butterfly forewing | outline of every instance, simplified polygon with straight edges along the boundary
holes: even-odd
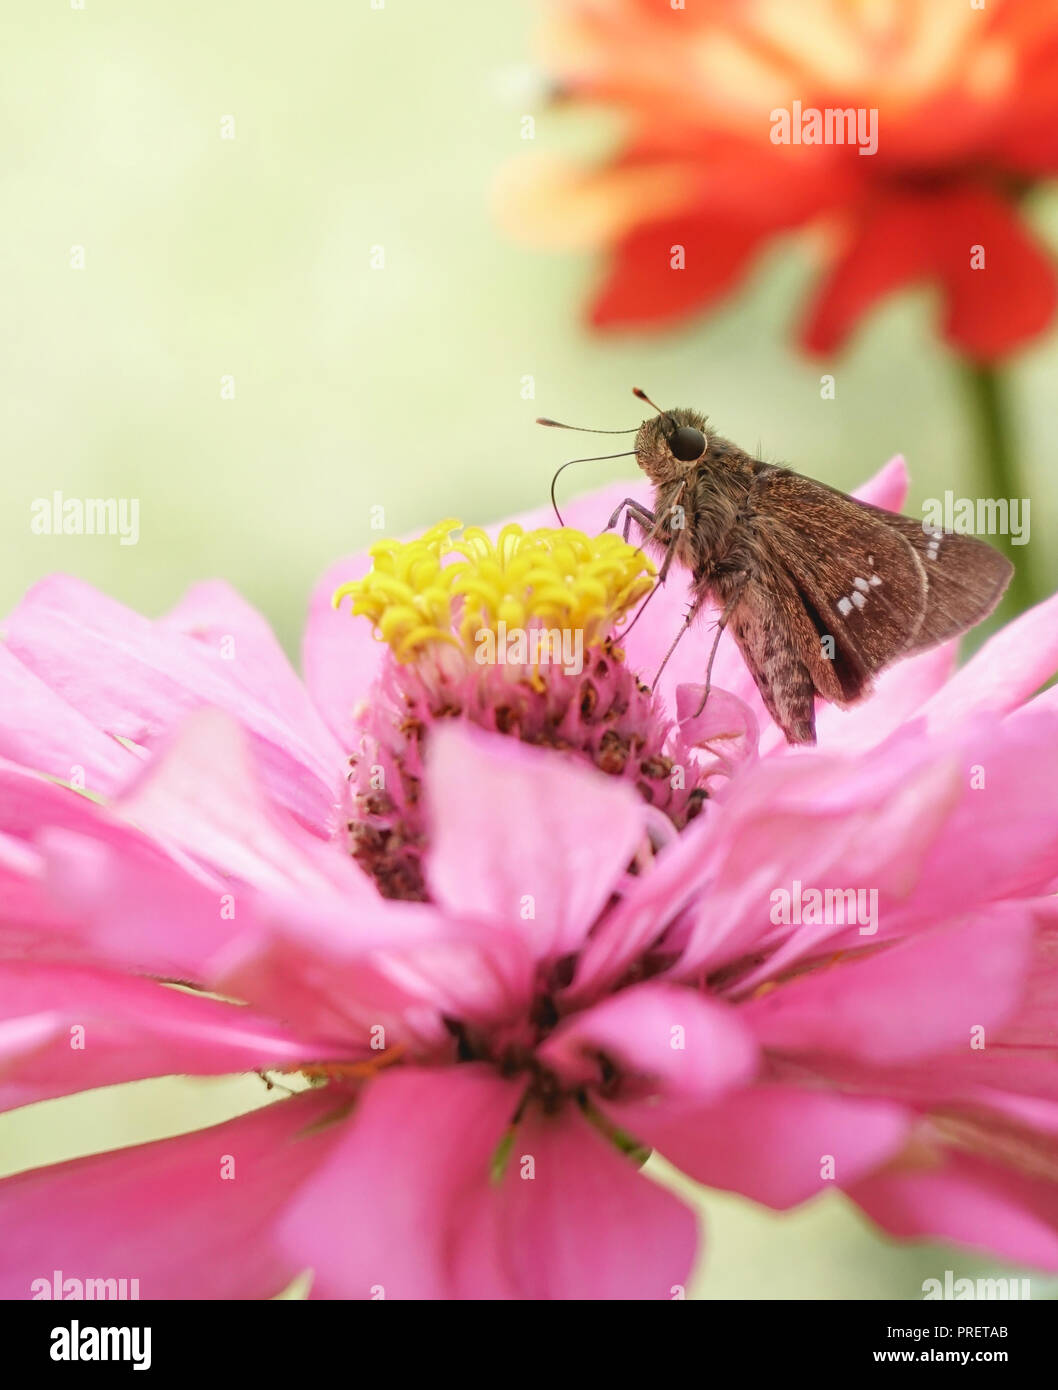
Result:
[[[922,624],[908,651],[920,651],[959,635],[988,616],[1000,601],[1013,573],[1013,566],[1007,557],[983,541],[971,536],[929,528],[912,518],[887,512],[863,503],[855,503],[858,507],[879,517],[905,537],[921,559],[927,578],[927,604]]]
[[[910,647],[922,624],[927,606],[927,573],[912,544],[887,522],[889,514],[860,507],[845,495],[786,469],[764,469],[754,490],[754,521],[761,540],[780,555],[807,607],[818,635],[816,644],[824,659],[832,661],[846,701],[858,698],[870,685],[870,677]]]

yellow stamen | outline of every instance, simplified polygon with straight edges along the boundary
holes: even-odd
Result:
[[[472,659],[482,632],[496,633],[501,621],[508,633],[537,627],[582,633],[585,647],[600,644],[652,586],[655,568],[648,558],[611,532],[593,538],[570,528],[524,531],[518,524],[507,524],[494,542],[480,527],[467,527],[458,538],[450,535],[461,523],[447,518],[413,542],[383,542],[371,548],[372,569],[363,579],[340,586],[332,599],[336,609],[347,596],[352,599],[352,614],[369,617],[378,638],[390,646],[399,662],[411,662],[436,643],[456,646]]]

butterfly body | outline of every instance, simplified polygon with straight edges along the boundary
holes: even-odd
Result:
[[[630,512],[645,531],[647,544],[664,555],[663,576],[673,563],[691,572],[693,600],[688,622],[710,601],[721,610],[720,627],[730,627],[767,708],[791,743],[815,742],[815,698],[846,706],[870,693],[874,675],[896,660],[955,636],[985,618],[999,602],[1013,569],[1006,557],[976,538],[925,528],[921,522],[858,501],[794,471],[758,460],[710,429],[705,417],[689,409],[665,411],[641,424],[634,443],[637,461],[654,486],[654,512]]]

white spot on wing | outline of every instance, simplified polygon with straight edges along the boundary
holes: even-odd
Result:
[[[872,572],[869,579],[861,577],[855,577],[852,582],[852,590],[849,595],[840,597],[837,603],[837,610],[842,617],[847,617],[854,609],[861,610],[865,607],[872,589],[880,586],[883,582],[878,575]],[[868,556],[868,560],[873,564],[873,556]]]

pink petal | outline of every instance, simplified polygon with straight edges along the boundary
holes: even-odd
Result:
[[[713,763],[703,760],[704,765],[711,770],[731,776],[741,765],[756,759],[759,736],[759,722],[752,709],[737,697],[714,686],[707,691],[705,685],[682,685],[676,688],[676,714],[681,736],[686,743],[712,755]]]
[[[1028,1047],[1046,1057],[1052,1039],[1058,1000],[1058,899],[1054,894],[1018,905],[1018,909],[1028,914],[1034,927],[1033,954],[1027,985],[1015,1016],[1008,1020],[1002,1031],[1002,1042],[1011,1050]],[[1058,1094],[1058,1075],[1054,1083]]]
[[[0,920],[0,938],[5,954],[76,958],[91,956],[182,978],[198,978],[190,962],[200,960],[203,945],[213,952],[224,939],[223,895],[233,888],[190,863],[177,852],[162,846],[94,800],[12,764],[0,761],[0,819],[13,834],[26,837],[20,863],[13,858],[11,848],[0,858],[9,872],[4,877],[7,888]],[[138,934],[130,929],[130,895],[123,886],[128,882],[139,901]],[[199,920],[198,942],[193,950],[187,906],[194,902]],[[159,918],[159,899],[165,900],[167,912]]]
[[[599,1054],[603,1054],[622,1073],[622,1094],[633,1088],[636,1095],[658,1095],[684,1101],[710,1102],[735,1086],[749,1081],[757,1070],[758,1049],[741,1020],[740,1011],[684,987],[652,982],[624,989],[586,1011],[576,1013],[561,1021],[537,1053],[567,1084],[580,1085],[600,1078]]]
[[[304,1028],[345,1037],[352,1048],[368,1048],[374,1027],[383,1026],[387,1042],[452,1046],[444,1023],[446,1016],[483,1024],[525,1017],[534,976],[533,963],[521,936],[499,924],[466,923],[446,917],[431,905],[384,901],[353,905],[318,898],[306,901],[290,898],[256,904],[257,923],[217,959],[211,983],[216,990],[243,998]]]
[[[687,572],[673,568],[664,584],[650,597],[650,610],[625,639],[617,635],[626,652],[627,664],[658,691],[671,716],[676,717],[676,690],[685,685],[702,685],[715,638],[719,609],[709,601],[669,656],[674,639],[683,631],[686,615],[694,602],[694,589]],[[744,703],[751,711],[762,729],[772,723],[746,664],[729,630],[724,631],[719,638],[711,676],[712,685]],[[664,671],[656,679],[664,661]]]
[[[20,840],[0,833],[0,957],[15,958],[49,951],[56,958],[79,958],[85,954],[73,921],[56,904],[44,883],[44,862],[40,851]]]
[[[1035,924],[1030,913],[1018,908],[989,911],[959,926],[934,931],[862,960],[851,960],[792,981],[743,1006],[739,1014],[764,1047],[789,1052],[831,1055],[879,1065],[898,1063],[933,1054],[945,1048],[968,1048],[975,1027],[983,1026],[990,1032],[1014,1012],[1024,991],[1031,960]]]
[[[277,1217],[324,1158],[341,1132],[341,1126],[311,1127],[333,1110],[334,1100],[324,1093],[299,1096],[197,1132],[18,1174],[0,1182],[0,1298],[30,1299],[35,1279],[51,1280],[57,1269],[65,1279],[137,1278],[142,1299],[220,1299],[267,1298],[281,1291],[304,1266],[277,1252],[271,1237]]]
[[[891,928],[902,932],[919,923],[930,923],[976,909],[982,903],[1046,893],[1058,878],[1058,812],[1053,791],[1058,782],[1058,710],[1033,704],[1000,722],[993,716],[980,717],[949,735],[946,754],[939,736],[929,739],[933,758],[956,755],[963,791],[929,850],[929,872],[919,879],[911,896],[888,911]]]
[[[357,747],[357,733],[353,718],[356,705],[365,698],[379,666],[384,647],[374,637],[367,618],[350,616],[347,603],[342,610],[334,609],[332,598],[339,585],[364,577],[372,563],[365,551],[339,559],[328,568],[313,590],[303,641],[302,660],[307,688],[320,715],[345,750]]]
[[[531,1110],[517,1129],[501,1183],[482,1184],[469,1192],[459,1212],[460,1230],[455,1277],[456,1297],[477,1299],[501,1297],[541,1300],[667,1300],[684,1296],[694,1264],[697,1236],[694,1213],[675,1196],[650,1180],[573,1110],[551,1118]]]
[[[537,959],[551,959],[578,948],[643,839],[645,818],[643,804],[629,786],[572,762],[553,750],[533,748],[450,721],[433,727],[428,751],[427,806],[431,827],[427,874],[435,899],[458,914],[518,924]]]
[[[649,869],[626,882],[619,902],[607,912],[585,943],[578,959],[573,981],[564,995],[565,1002],[582,1002],[617,984],[630,966],[689,905],[694,903],[714,868],[708,852],[713,838],[712,825],[702,816],[659,852]]]
[[[222,581],[209,581],[192,586],[175,608],[159,620],[158,627],[178,631],[193,639],[212,661],[222,657],[227,675],[241,686],[250,701],[265,703],[290,731],[294,731],[312,747],[324,768],[339,767],[347,750],[326,728],[309,693],[291,665],[267,621],[231,587]]]
[[[63,786],[23,766],[0,758],[0,826],[8,833],[31,840],[45,827],[63,827],[97,835],[101,839],[123,843],[134,835],[142,839],[142,835],[122,824],[99,802],[75,789]],[[138,772],[142,770],[142,763],[135,761],[129,765]]]
[[[259,901],[299,894],[350,913],[358,903],[370,908],[380,901],[372,885],[337,844],[323,844],[281,809],[270,806],[242,730],[219,711],[202,710],[191,716],[109,812],[61,790],[58,795],[87,808],[73,823],[81,833],[66,832],[60,811],[45,807],[41,819],[59,826],[40,833],[41,869],[52,903],[77,924],[77,941],[94,958],[205,985],[230,942],[260,923]],[[158,901],[165,901],[166,913],[159,919]]]
[[[329,1160],[293,1200],[280,1225],[280,1237],[292,1266],[314,1269],[314,1296],[352,1299],[382,1296],[389,1299],[443,1299],[455,1296],[453,1269],[465,1203],[488,1188],[491,1160],[517,1105],[523,1086],[471,1063],[432,1071],[400,1067],[366,1086]]]
[[[172,626],[152,622],[79,581],[60,575],[41,581],[27,595],[7,620],[7,640],[13,654],[103,732],[149,746],[194,710],[206,704],[226,709],[250,731],[260,752],[270,792],[318,835],[333,829],[341,769],[333,762],[333,741],[313,742],[314,730],[291,726],[260,693],[249,693],[243,679],[233,676],[234,663]],[[249,651],[261,645],[257,636],[246,639]]]
[[[670,1110],[663,1106],[608,1104],[604,1109],[622,1129],[658,1151],[688,1175],[709,1186],[737,1192],[777,1209],[786,1209],[832,1186],[850,1184],[889,1158],[903,1146],[912,1120],[903,1108],[888,1101],[778,1085],[761,1085],[734,1093],[709,1107],[691,1112]],[[822,1175],[830,1170],[826,1160],[833,1160],[833,1178]]]
[[[950,1153],[942,1165],[918,1169],[895,1166],[852,1185],[847,1193],[884,1230],[902,1239],[926,1238],[945,1240],[998,1255],[1016,1265],[1058,1270],[1058,1193],[1053,1182],[999,1168],[973,1156]]]
[[[879,471],[853,491],[851,495],[861,501],[895,512],[902,512],[909,487],[909,477],[904,457],[898,454],[892,457]]]
[[[817,704],[816,721],[819,746],[827,750],[844,750],[857,751],[878,745],[916,715],[925,703],[944,688],[953,671],[959,643],[955,640],[896,663],[876,678],[874,693],[866,699],[846,709],[822,701]],[[772,725],[763,751],[768,751],[783,744],[782,732]]]
[[[161,841],[174,844],[220,870],[258,888],[273,891],[298,889],[340,891],[354,897],[375,898],[374,890],[337,845],[321,845],[317,837],[306,833],[282,807],[274,807],[267,795],[250,744],[239,724],[220,710],[201,710],[189,717],[115,805],[122,816]]]
[[[155,982],[84,967],[0,961],[0,1110],[57,1096],[146,1077],[176,1074],[219,1075],[339,1056],[340,1050],[321,1041],[295,1037],[271,1020],[244,1008],[170,988]]]
[[[1023,903],[1005,903],[986,910],[991,919],[1017,925],[1022,918],[1031,920],[1034,931],[1021,989],[1017,991],[1013,1008],[1003,1009],[1009,993],[1002,988],[1002,973],[997,983],[998,1007],[979,1008],[981,1020],[991,1017],[982,1048],[966,1047],[966,1032],[956,1047],[926,1059],[924,1064],[872,1068],[872,1082],[891,1095],[907,1095],[922,1109],[950,1108],[954,1105],[971,1106],[985,1132],[995,1127],[995,1115],[1008,1116],[1034,1136],[1058,1130],[1058,1069],[1052,1055],[1055,1012],[1058,999],[1058,898],[1049,897]],[[862,1080],[853,1069],[844,1068],[848,1081]],[[835,1060],[825,1068],[832,1077],[841,1065]]]
[[[58,829],[41,834],[42,867],[40,873],[51,904],[71,922],[78,953],[119,968],[204,985],[211,975],[211,962],[225,946],[251,924],[252,895],[240,885],[162,852],[159,845],[130,837],[121,845]],[[31,955],[47,954],[54,945],[44,923],[38,929]]]
[[[932,732],[965,721],[969,715],[986,711],[1006,713],[1023,704],[1058,670],[1058,598],[1058,594],[1019,615],[989,639],[922,709]]]
[[[702,906],[677,968],[683,978],[737,959],[769,936],[780,943],[772,956],[739,984],[743,990],[819,949],[821,943],[845,929],[840,924],[771,926],[776,890],[793,891],[794,881],[808,887],[877,890],[878,918],[883,931],[894,909],[918,881],[931,846],[963,793],[963,773],[953,750],[945,758],[932,748],[925,757],[921,739],[910,736],[853,760],[820,752],[807,752],[795,758],[763,759],[732,782],[729,795],[710,811],[713,834],[707,845],[709,877],[702,890]]]
[[[69,782],[79,777],[86,789],[97,794],[109,793],[138,771],[139,757],[114,738],[95,727],[89,719],[18,660],[6,644],[0,640],[0,754],[27,768],[32,768]]]

